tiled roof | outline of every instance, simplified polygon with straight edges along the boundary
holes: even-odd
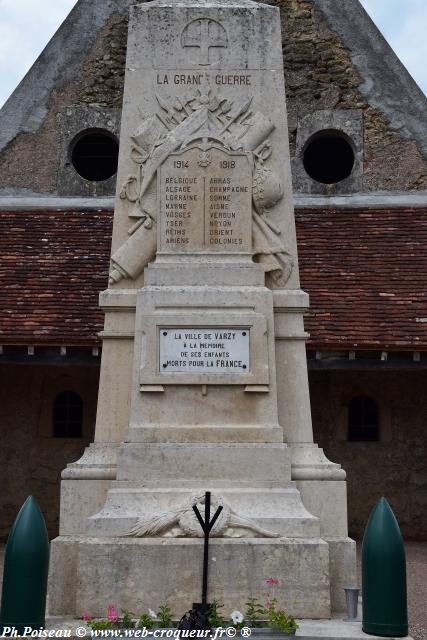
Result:
[[[299,255],[302,286],[310,295],[311,308],[306,317],[306,328],[311,333],[310,348],[373,349],[427,349],[427,210],[418,209],[390,210],[299,210],[296,214]],[[0,310],[0,344],[96,345],[100,342],[97,336],[103,325],[103,316],[98,307],[98,293],[106,288],[112,223],[112,211],[90,211],[0,212],[0,289],[2,293],[2,304]]]
[[[98,343],[97,333],[103,328],[103,317],[98,307],[98,293],[106,288],[112,227],[112,212],[94,211],[39,211],[35,212],[0,212],[0,288],[2,299],[0,311],[0,344],[40,344],[89,345]]]
[[[383,209],[362,211],[348,210],[328,210],[322,211],[298,210],[297,215],[297,235],[302,286],[310,295],[311,307],[304,324],[311,337],[310,347],[364,348],[427,349],[427,209],[387,210]]]

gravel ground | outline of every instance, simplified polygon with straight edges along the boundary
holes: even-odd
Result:
[[[427,640],[427,543],[406,542],[407,577],[408,599],[408,607],[409,627],[410,635],[416,640]],[[359,585],[361,585],[361,545],[358,543],[358,557]]]
[[[415,640],[427,640],[427,542],[423,543],[410,542],[406,543],[407,567],[409,621],[410,625],[410,633]],[[0,546],[0,568],[2,568],[3,562],[4,548]],[[359,573],[359,581],[360,579],[360,545],[358,545]],[[0,582],[2,581],[3,573],[1,569],[0,574]]]
[[[427,640],[427,543],[407,543],[407,569],[408,591],[408,601],[410,632],[415,640]]]

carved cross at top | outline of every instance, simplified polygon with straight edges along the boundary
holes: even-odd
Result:
[[[228,44],[227,39],[227,34],[225,29],[220,23],[215,20],[206,18],[200,18],[192,21],[186,26],[182,34],[182,45],[184,48],[189,47],[199,48],[199,60],[198,64],[201,66],[208,66],[212,63],[210,50],[214,48],[227,48]]]

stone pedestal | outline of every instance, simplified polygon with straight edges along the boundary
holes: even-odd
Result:
[[[93,615],[103,615],[107,601],[137,612],[167,601],[178,617],[201,597],[202,533],[191,506],[203,503],[204,491],[211,491],[214,504],[224,508],[212,532],[209,595],[239,610],[250,597],[262,597],[263,580],[272,575],[281,581],[277,597],[297,617],[325,618],[345,607],[342,586],[355,580],[355,549],[347,534],[345,471],[329,461],[313,442],[306,363],[303,317],[309,298],[300,290],[293,210],[278,9],[246,0],[156,0],[131,10],[118,183],[109,289],[100,296],[106,316],[95,444],[63,472],[60,537],[52,543],[50,607],[54,615],[80,615],[87,607]]]
[[[78,611],[89,610],[94,616],[105,616],[105,603],[112,602],[124,603],[133,611],[146,610],[163,602],[169,602],[175,612],[185,612],[191,603],[199,600],[202,580],[201,565],[204,543],[200,540],[165,539],[160,542],[154,539],[86,538],[77,544],[57,540],[52,543],[52,561],[64,565],[63,580],[59,582],[57,573],[51,586],[50,607],[57,615],[65,615],[73,608]],[[261,540],[256,541],[213,539],[211,547],[210,580],[210,597],[227,603],[227,612],[242,608],[249,597],[260,598],[265,576],[287,576],[275,593],[297,617],[330,618],[330,581],[328,571],[328,544],[320,539],[311,539]],[[70,566],[79,577],[78,586],[70,575]]]

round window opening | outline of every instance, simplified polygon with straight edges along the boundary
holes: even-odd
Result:
[[[117,173],[119,145],[115,137],[109,132],[105,130],[92,130],[79,135],[75,141],[71,144],[71,161],[74,168],[81,177],[89,181],[98,182],[107,180]]]
[[[317,134],[310,139],[304,151],[304,167],[309,176],[315,181],[325,184],[335,184],[349,177],[353,169],[355,158],[354,152],[350,143],[340,132],[328,130]]]

